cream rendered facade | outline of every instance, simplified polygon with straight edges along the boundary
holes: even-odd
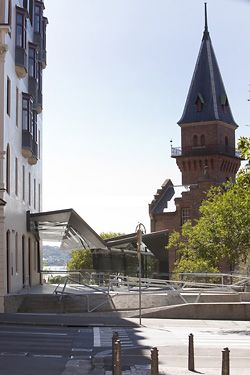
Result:
[[[32,213],[41,211],[42,181],[42,117],[41,88],[42,70],[46,65],[43,48],[45,44],[45,36],[46,20],[43,16],[43,1],[37,0],[0,0],[0,312],[5,312],[4,301],[6,295],[17,292],[24,287],[28,287],[40,283],[40,251],[39,242],[32,233],[27,231],[26,214],[28,210]]]

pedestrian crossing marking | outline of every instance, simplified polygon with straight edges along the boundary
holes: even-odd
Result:
[[[117,332],[119,336],[119,339],[123,348],[126,347],[126,348],[134,346],[125,329],[113,329],[109,327],[94,327],[93,333],[94,335],[94,347],[112,347],[112,337],[115,331],[116,332]]]

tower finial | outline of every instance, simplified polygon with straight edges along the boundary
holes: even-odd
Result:
[[[205,27],[203,36],[203,40],[207,39],[209,36],[208,28],[207,15],[207,4],[206,2],[204,3],[205,7]]]
[[[206,2],[204,3],[205,7],[205,30],[203,31],[208,32],[207,16],[207,3]]]

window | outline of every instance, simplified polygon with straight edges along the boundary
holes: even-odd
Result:
[[[31,24],[33,23],[33,9],[34,7],[33,0],[29,0],[29,13]]]
[[[6,189],[7,193],[11,194],[10,193],[10,149],[9,145],[7,145],[6,154]]]
[[[203,108],[204,102],[204,100],[201,94],[199,93],[197,96],[195,103],[196,107],[196,111],[199,112],[201,112]]]
[[[34,241],[34,271],[37,272],[38,270],[38,252],[37,243],[38,242]]]
[[[32,99],[29,95],[25,94],[23,94],[22,103],[22,129],[25,130],[30,131],[28,132],[32,133],[32,128],[31,124],[32,118],[32,103],[33,103]]]
[[[182,208],[181,211],[181,225],[183,225],[186,221],[190,219],[190,209],[188,208]]]
[[[31,204],[31,174],[29,171],[28,180],[28,202],[30,206]]]
[[[28,9],[28,0],[23,0],[23,6],[27,11]]]
[[[19,118],[19,90],[16,86],[16,125],[18,128]]]
[[[33,196],[34,200],[34,209],[36,209],[36,179],[34,179],[34,192]]]
[[[15,158],[15,193],[17,197],[18,195],[18,160],[19,159]]]
[[[38,87],[38,91],[42,92],[42,64],[40,63],[38,63],[37,68],[37,79]]]
[[[8,76],[7,79],[7,93],[6,97],[7,95],[6,110],[7,113],[10,117],[11,105],[11,82]]]
[[[201,135],[200,140],[201,147],[202,146],[206,145],[205,144],[205,135]]]
[[[37,76],[37,50],[35,45],[29,44],[29,53],[28,73],[30,77],[36,78]]]
[[[193,146],[198,146],[198,137],[199,136],[195,135],[193,137]]]
[[[17,274],[19,269],[18,254],[18,233],[16,233],[15,236],[15,264],[16,272]]]
[[[38,209],[40,213],[41,210],[41,186],[39,183],[38,188]]]
[[[16,46],[25,49],[26,47],[26,21],[25,12],[20,9],[17,9],[16,16]]]
[[[37,115],[36,111],[33,111],[32,124],[32,129],[33,139],[37,144],[37,137],[38,139],[37,134]]]
[[[39,129],[38,134],[38,154],[40,160],[41,157],[41,134]]]
[[[222,111],[225,112],[226,112],[229,105],[228,100],[226,95],[222,95],[221,98],[221,103]]]
[[[43,17],[42,22],[42,46],[43,50],[46,50],[46,29],[48,21],[47,18]]]
[[[22,169],[22,198],[24,202],[25,200],[25,189],[26,185],[25,182],[25,167],[23,164]]]
[[[35,3],[34,18],[34,31],[37,33],[41,33],[41,29],[42,15],[42,4]]]

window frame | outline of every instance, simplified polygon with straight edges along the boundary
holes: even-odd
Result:
[[[33,109],[33,100],[31,96],[27,94],[23,93],[22,98],[22,130],[27,131],[31,134],[32,134],[32,127]],[[26,113],[26,117],[25,115]]]
[[[28,56],[28,73],[29,77],[37,78],[37,60],[38,62],[37,53],[37,46],[31,43],[29,43]]]
[[[26,49],[27,37],[27,22],[26,17],[27,15],[25,10],[21,8],[17,7],[16,8],[16,35],[15,46],[21,48]],[[19,18],[20,15],[20,20]]]
[[[190,220],[191,216],[190,215],[190,207],[182,207],[181,210],[181,225],[182,225],[189,220]]]
[[[9,77],[7,75],[6,88],[6,112],[10,118],[11,112],[11,81]]]

